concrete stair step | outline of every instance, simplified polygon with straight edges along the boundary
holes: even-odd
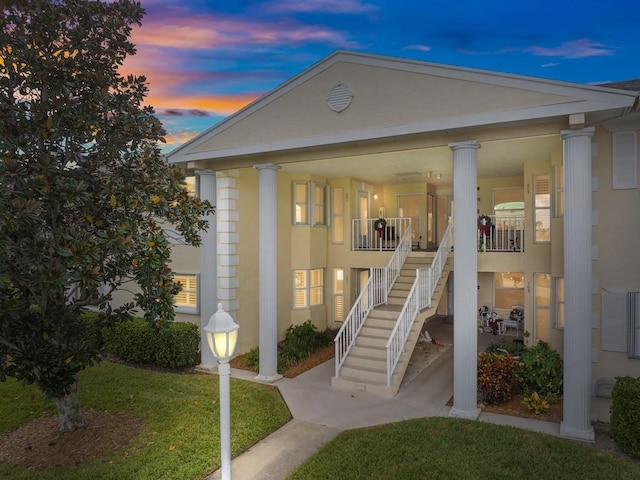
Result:
[[[388,338],[373,337],[361,334],[356,337],[355,345],[359,346],[370,347],[381,347],[386,348],[386,343],[387,345]]]
[[[404,305],[406,299],[406,295],[405,297],[389,298],[388,299],[388,303],[392,305]]]
[[[351,354],[348,356],[343,365],[345,367],[357,369],[364,368],[371,368],[376,369],[382,371],[386,371],[386,356],[383,358],[378,358]]]
[[[342,366],[341,373],[341,377],[352,379],[365,383],[369,383],[377,385],[386,385],[386,368],[383,369],[366,367],[359,367],[355,368],[351,367]]]
[[[368,326],[388,329],[390,332],[394,328],[398,315],[393,316],[395,317],[389,318],[372,318],[370,317],[366,319],[364,326]]]
[[[368,323],[370,322],[365,322],[360,331],[360,335],[362,335],[370,337],[388,339],[391,332],[394,326],[393,324],[390,329],[384,326],[373,326]]]
[[[356,355],[362,357],[366,357],[376,359],[384,359],[386,362],[386,347],[380,347],[362,346],[354,345],[348,355]]]
[[[378,319],[391,320],[395,321],[397,318],[397,312],[377,307],[371,311],[369,315],[365,321],[367,321],[370,319]]]

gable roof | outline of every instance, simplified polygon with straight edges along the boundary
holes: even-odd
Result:
[[[635,105],[639,93],[602,86],[588,86],[502,73],[350,52],[339,50],[171,152],[167,157],[172,163],[233,158],[378,139],[384,139],[490,125],[535,121],[542,119],[564,117],[575,113],[588,114],[588,123],[593,124],[607,118],[625,114]],[[352,95],[351,103],[341,112],[332,111],[327,104],[330,90],[339,84],[345,86],[341,91],[346,96]]]
[[[633,91],[640,92],[640,79],[633,79],[629,80],[616,82],[611,82],[600,84],[600,86],[625,90],[629,90]]]

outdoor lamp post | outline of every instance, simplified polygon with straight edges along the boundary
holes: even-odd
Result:
[[[218,311],[213,314],[204,330],[207,336],[208,345],[218,362],[220,407],[220,432],[221,454],[221,480],[231,480],[231,451],[230,428],[230,386],[229,381],[230,369],[229,360],[236,348],[239,325],[235,323],[232,317],[223,310],[222,303],[218,303]]]

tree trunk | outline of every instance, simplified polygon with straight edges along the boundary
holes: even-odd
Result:
[[[80,406],[78,390],[78,380],[76,379],[73,385],[71,392],[67,395],[63,397],[58,397],[54,398],[57,407],[59,424],[58,427],[58,431],[65,432],[70,432],[86,426],[84,422]]]

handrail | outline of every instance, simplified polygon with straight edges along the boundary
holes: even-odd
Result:
[[[388,294],[397,278],[404,263],[411,249],[411,228],[407,228],[401,238],[394,253],[388,263],[386,267],[372,267],[370,276],[362,291],[355,301],[349,313],[343,323],[334,340],[335,348],[335,377],[339,379],[339,371],[352,347],[359,332],[368,314],[374,307],[387,302]]]
[[[451,223],[449,223],[437,252],[430,267],[416,269],[416,278],[414,282],[388,341],[386,345],[387,353],[387,386],[391,387],[391,380],[403,351],[408,337],[418,312],[425,308],[431,306],[434,292],[447,260],[451,247]]]

